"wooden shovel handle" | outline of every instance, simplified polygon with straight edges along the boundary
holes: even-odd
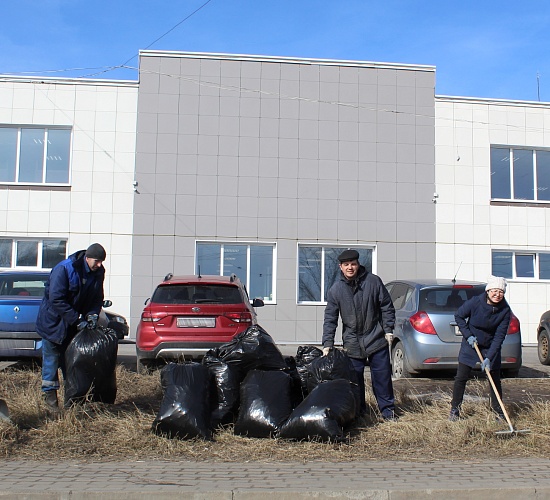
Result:
[[[514,430],[513,426],[509,417],[506,409],[498,392],[491,374],[489,369],[486,366],[485,371],[487,376],[498,401],[512,433]],[[479,349],[477,342],[474,343],[474,348],[476,351],[482,364],[484,359]]]

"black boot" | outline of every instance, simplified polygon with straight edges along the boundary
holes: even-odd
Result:
[[[46,404],[50,409],[57,410],[59,409],[58,401],[57,396],[57,391],[55,390],[49,390],[51,391],[46,391],[44,394],[44,400]]]

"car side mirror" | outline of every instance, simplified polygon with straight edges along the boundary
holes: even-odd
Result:
[[[262,299],[256,298],[252,300],[252,306],[255,307],[260,307],[264,306],[264,302]]]
[[[110,300],[104,300],[103,302],[103,306],[104,308],[108,308],[108,307],[112,306],[112,301]]]

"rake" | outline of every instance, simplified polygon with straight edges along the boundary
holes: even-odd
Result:
[[[509,416],[500,396],[498,392],[493,379],[490,373],[490,371],[486,366],[485,371],[491,385],[494,393],[499,403],[509,427],[509,430],[495,432],[496,435],[503,436],[514,435],[530,433],[530,429],[518,430],[514,429]],[[476,342],[474,346],[480,360],[483,364],[483,357]]]

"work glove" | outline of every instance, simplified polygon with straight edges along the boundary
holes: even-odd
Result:
[[[81,320],[80,322],[79,320],[77,327],[77,331],[79,332],[83,330],[88,327],[88,321]]]
[[[86,319],[90,328],[93,329],[97,328],[98,322],[98,315],[96,314],[87,314]]]
[[[325,347],[322,349],[323,355],[323,356],[327,356],[329,353],[331,349],[331,347]]]
[[[477,342],[477,338],[473,335],[467,338],[468,345],[469,344],[473,349],[474,347],[474,346]]]
[[[387,341],[390,346],[392,345],[393,339],[394,336],[392,332],[389,332],[385,334],[385,337]]]
[[[486,369],[490,371],[491,369],[491,363],[489,359],[487,358],[485,358],[481,364],[481,371],[485,371]]]

